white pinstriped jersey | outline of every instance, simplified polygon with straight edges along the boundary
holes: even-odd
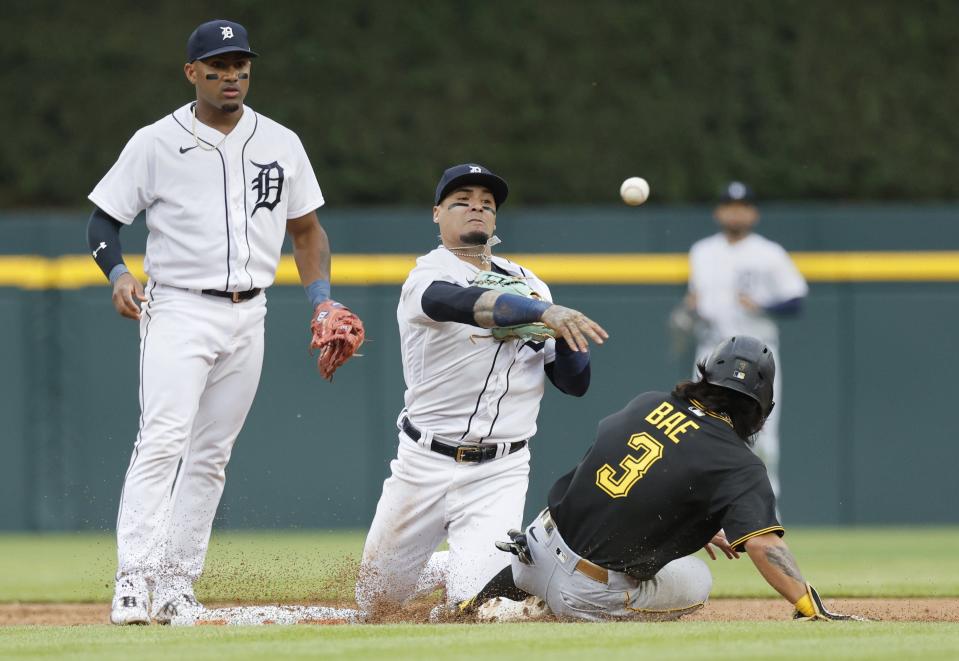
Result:
[[[697,312],[706,323],[702,329],[700,344],[710,348],[723,339],[738,334],[749,334],[773,346],[778,346],[778,329],[774,320],[764,313],[747,311],[739,301],[739,294],[744,294],[762,307],[805,296],[808,292],[808,286],[786,251],[777,243],[753,233],[732,244],[721,232],[694,243],[689,254],[690,269],[689,288],[697,297]]]
[[[468,287],[480,270],[440,247],[419,258],[404,284],[397,311],[404,375],[406,383],[405,402],[407,413],[414,425],[445,440],[456,442],[512,442],[530,438],[536,433],[536,421],[544,388],[544,365],[555,360],[555,340],[525,344],[519,340],[500,342],[493,340],[489,330],[466,324],[434,321],[422,311],[423,292],[436,280]],[[494,264],[510,274],[527,278],[527,282],[545,301],[552,301],[548,287],[531,272],[503,258],[493,257]]]
[[[114,219],[128,225],[144,210],[149,231],[144,268],[153,281],[189,289],[243,290],[267,287],[273,283],[288,219],[301,217],[323,205],[323,197],[305,150],[295,133],[246,106],[236,127],[227,136],[197,121],[197,135],[204,146],[199,146],[192,135],[192,102],[133,134],[114,165],[92,191],[88,198]]]

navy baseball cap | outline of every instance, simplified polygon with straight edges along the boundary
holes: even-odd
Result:
[[[720,197],[720,203],[740,202],[748,204],[755,201],[755,197],[751,188],[742,182],[738,181],[732,181],[725,186]]]
[[[505,180],[484,167],[474,163],[468,163],[453,166],[445,170],[436,188],[434,205],[438,205],[450,192],[456,188],[473,184],[484,186],[491,191],[498,208],[504,203],[508,195],[508,186]]]
[[[238,23],[227,20],[214,20],[202,24],[195,29],[188,39],[187,48],[188,63],[229,52],[240,52],[254,58],[258,55],[250,49],[247,30]]]

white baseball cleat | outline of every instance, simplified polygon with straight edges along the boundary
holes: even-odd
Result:
[[[197,601],[191,588],[190,590],[170,596],[165,596],[166,601],[161,602],[155,599],[154,603],[160,606],[154,610],[153,618],[156,623],[165,625],[188,626],[193,624],[205,611],[204,607]]]
[[[116,580],[115,591],[112,603],[110,620],[113,625],[146,625],[150,624],[149,601],[149,590],[146,580],[139,576],[126,576]]]
[[[481,622],[512,622],[538,620],[549,616],[551,612],[545,601],[537,596],[531,596],[522,601],[515,601],[501,597],[497,597],[486,602],[477,609],[477,620]]]

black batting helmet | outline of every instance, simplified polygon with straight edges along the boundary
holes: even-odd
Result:
[[[773,396],[773,385],[775,374],[775,361],[772,353],[764,343],[753,337],[740,335],[727,339],[717,346],[706,360],[704,376],[705,381],[713,385],[728,388],[743,394],[759,403],[764,417],[768,416],[774,407]]]

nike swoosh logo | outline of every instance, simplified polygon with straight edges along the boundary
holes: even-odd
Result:
[[[191,150],[196,148],[198,145],[193,145],[195,146],[187,147],[188,148],[180,147],[179,150],[180,154],[183,154]]]

